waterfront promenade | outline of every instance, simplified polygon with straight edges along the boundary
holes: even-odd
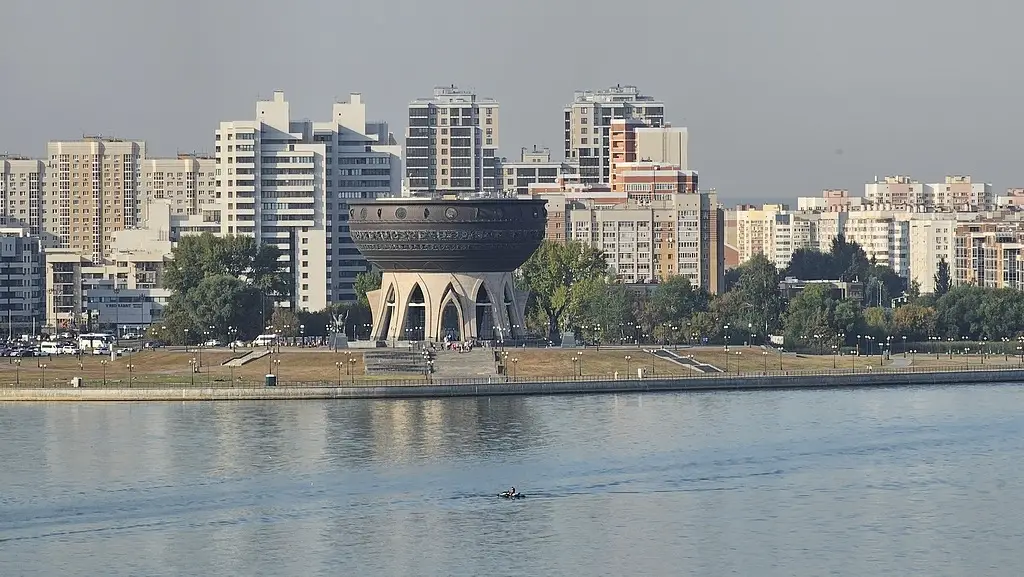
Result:
[[[1024,382],[1024,369],[1017,367],[963,369],[907,368],[869,370],[796,371],[746,374],[712,374],[696,376],[648,378],[561,378],[557,379],[492,377],[488,379],[409,380],[405,379],[350,382],[305,382],[266,386],[249,383],[201,385],[167,383],[126,386],[54,386],[50,387],[10,386],[0,387],[0,402],[101,401],[188,401],[424,398],[523,395],[600,394],[646,392],[849,388],[923,386],[944,386]]]

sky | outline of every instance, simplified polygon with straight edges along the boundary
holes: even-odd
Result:
[[[945,174],[968,174],[1002,189],[1024,185],[1020,160],[1024,141],[1024,72],[1018,26],[1024,18],[1024,3],[1007,0],[700,0],[611,2],[607,0],[288,0],[5,0],[0,49],[0,151],[43,156],[47,140],[98,134],[146,140],[151,155],[211,149],[218,121],[252,119],[256,100],[284,89],[294,117],[327,120],[333,103],[359,91],[367,102],[369,118],[387,120],[400,140],[405,129],[407,101],[431,94],[433,86],[453,83],[501,101],[501,155],[515,159],[521,146],[546,146],[562,158],[562,110],[576,90],[631,84],[665,102],[667,120],[690,131],[690,168],[699,171],[701,188],[716,187],[722,203],[763,202],[819,194],[823,188],[846,188],[859,195],[874,176],[905,173],[922,182],[941,181]]]

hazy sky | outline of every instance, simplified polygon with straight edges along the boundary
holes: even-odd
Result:
[[[846,187],[859,194],[874,175],[908,174],[927,183],[966,172],[997,187],[1024,186],[1021,162],[1024,86],[1019,26],[1024,16],[1024,4],[1009,0],[705,0],[699,1],[497,0],[4,0],[0,60],[0,150],[43,156],[46,140],[95,133],[145,139],[153,153],[211,149],[217,121],[252,118],[255,98],[285,89],[294,116],[326,121],[333,100],[360,91],[368,102],[369,117],[388,119],[399,138],[404,131],[406,102],[431,93],[433,85],[455,83],[500,100],[502,108],[501,154],[515,158],[521,146],[545,145],[562,157],[562,109],[575,90],[630,83],[666,102],[667,119],[690,128],[690,167],[699,171],[702,187],[716,187],[725,203],[817,194],[824,187]]]

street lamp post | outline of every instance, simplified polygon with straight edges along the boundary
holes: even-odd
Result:
[[[577,376],[577,369],[579,358],[576,356],[572,356],[571,360],[573,364],[573,373],[572,371],[573,379],[575,380]]]
[[[762,353],[764,365],[763,368],[763,374],[767,374],[768,351],[765,349]]]
[[[517,380],[517,364],[520,360],[517,358],[512,358],[511,360],[513,364],[513,381]]]
[[[129,381],[128,386],[131,387],[132,385],[133,371],[135,367],[135,365],[129,363],[125,366],[128,370],[129,374]]]
[[[906,343],[907,339],[906,335],[902,335],[901,338],[902,342],[903,354],[903,358],[906,358],[907,354],[907,347]]]
[[[626,377],[627,379],[631,378],[630,375],[630,362],[632,358],[631,355],[626,355],[625,358],[627,369],[626,373]]]
[[[104,389],[106,385],[106,365],[107,365],[109,361],[107,360],[101,360],[100,363],[101,366],[102,382]]]
[[[274,366],[277,368],[273,372],[278,378],[278,384],[281,384],[279,371],[280,371],[281,360],[279,359],[275,359],[274,362]]]
[[[14,361],[14,362],[16,369],[16,386],[20,386],[20,371],[21,361],[22,360],[18,359]]]
[[[339,361],[335,363],[338,371],[338,386],[340,387],[342,384],[342,366],[346,364],[341,361]]]
[[[197,361],[195,358],[189,359],[190,371],[190,385],[194,387],[194,376],[196,371]]]
[[[354,384],[355,373],[354,370],[355,364],[357,361],[353,355],[348,358],[348,372],[350,377],[350,381]],[[434,361],[430,361],[431,367]]]
[[[39,366],[41,370],[41,386],[45,387],[45,370],[48,366],[44,363],[39,365]]]

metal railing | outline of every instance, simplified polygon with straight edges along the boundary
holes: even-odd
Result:
[[[153,381],[133,380],[129,383],[124,379],[107,379],[105,387],[97,379],[85,380],[82,386],[93,389],[225,389],[304,388],[359,388],[427,385],[432,386],[472,386],[505,384],[578,383],[611,383],[635,381],[675,382],[680,384],[716,381],[787,378],[792,377],[826,377],[968,373],[1011,373],[1024,371],[1024,365],[974,365],[966,366],[849,368],[843,369],[746,371],[722,373],[696,373],[689,375],[648,375],[641,377],[636,374],[577,376],[564,376],[496,375],[491,377],[457,378],[408,377],[398,378],[371,378],[349,377],[307,381],[277,381],[275,385],[269,387],[262,381],[186,379]],[[0,383],[1,388],[44,389],[73,388],[71,384],[63,379],[44,382],[23,375],[20,383],[8,382]]]

